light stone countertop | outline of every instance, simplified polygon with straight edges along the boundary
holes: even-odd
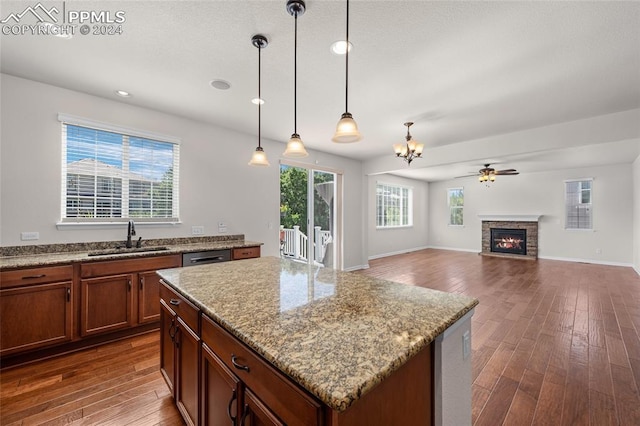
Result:
[[[191,301],[212,319],[330,407],[343,412],[365,393],[381,382],[478,304],[477,299],[368,277],[357,273],[321,268],[273,257],[263,257],[240,261],[161,270],[159,275],[177,291]]]
[[[122,253],[93,256],[87,254],[93,250],[45,253],[35,254],[21,254],[10,256],[0,256],[0,270],[31,267],[52,266],[68,264],[80,262],[86,262],[110,260],[120,260],[153,256],[158,256],[202,251],[217,250],[247,247],[261,246],[263,243],[243,240],[226,240],[224,241],[216,241],[186,244],[158,244],[158,246],[167,247],[167,250],[155,251],[128,251],[124,248]],[[105,250],[100,248],[95,251]],[[112,244],[115,248],[116,243]]]

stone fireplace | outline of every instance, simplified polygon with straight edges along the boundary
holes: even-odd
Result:
[[[482,222],[482,250],[480,254],[489,256],[508,257],[535,260],[538,256],[538,222],[541,215],[478,215]]]

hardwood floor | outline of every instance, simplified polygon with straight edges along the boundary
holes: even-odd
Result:
[[[430,249],[371,261],[369,269],[359,273],[414,285],[474,296],[480,300],[472,320],[473,374],[473,420],[475,425],[640,425],[640,277],[630,268],[542,260],[532,261],[485,257],[475,254]],[[183,425],[159,371],[159,333],[152,333],[57,358],[0,372],[0,425],[58,424]]]
[[[640,278],[632,268],[543,260],[533,261],[488,257],[467,253],[431,249],[370,261],[370,268],[360,273],[413,285],[473,296],[480,300],[472,320],[473,373],[472,398],[473,425],[640,425]]]
[[[44,424],[51,425],[167,425],[180,425],[184,424],[173,402],[167,386],[159,372],[159,331],[150,333],[68,355],[0,372],[0,422],[3,426]]]

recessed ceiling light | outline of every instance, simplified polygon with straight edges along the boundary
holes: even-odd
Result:
[[[265,103],[264,99],[259,98],[255,98],[250,101],[254,104],[259,105],[263,105]]]
[[[330,47],[331,52],[338,55],[342,55],[346,54],[346,48],[347,42],[343,40],[341,40],[333,43]],[[353,45],[350,41],[349,44],[349,52],[351,52]]]
[[[116,90],[115,92],[118,96],[123,97],[131,97],[131,94],[129,92],[121,90]]]
[[[226,90],[230,88],[231,84],[228,82],[224,80],[219,79],[215,79],[211,81],[210,80],[210,85],[215,88],[219,90]]]

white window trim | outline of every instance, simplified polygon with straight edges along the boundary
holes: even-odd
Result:
[[[593,183],[595,178],[591,177],[586,178],[581,178],[567,179],[563,181],[563,186],[564,206],[565,210],[563,213],[564,223],[563,230],[570,232],[595,232],[595,228],[594,224],[595,222],[595,218],[593,215]],[[566,183],[575,182],[581,182],[584,181],[590,181],[591,183],[590,195],[591,203],[588,204],[592,206],[591,228],[568,228],[567,225],[566,214],[567,216],[566,207],[566,195],[567,197],[566,189]]]
[[[405,225],[400,225],[378,226],[377,223],[377,195],[378,194],[374,195],[375,199],[375,212],[374,221],[376,224],[376,230],[394,230],[406,228],[414,228],[413,213],[413,207],[414,203],[413,200],[414,188],[415,187],[396,183],[381,181],[376,181],[376,191],[378,185],[391,186],[410,190],[409,191],[410,196],[408,202],[408,208],[409,210],[408,215],[408,219],[411,224]]]
[[[452,228],[463,228],[465,227],[464,222],[464,187],[454,187],[450,188],[447,188],[446,197],[447,207],[449,211],[447,225],[448,226]],[[463,211],[463,224],[459,225],[450,223],[451,213],[451,208],[449,196],[449,191],[452,190],[462,190],[463,192],[463,203],[462,207]]]
[[[160,221],[154,218],[149,219],[141,218],[112,218],[106,221],[84,220],[80,218],[66,218],[62,217],[66,207],[65,198],[61,202],[61,219],[55,223],[57,230],[79,228],[92,228],[99,229],[125,225],[131,220],[135,220],[136,223],[144,226],[173,226],[183,224],[180,219],[179,204],[179,185],[174,189],[176,194],[173,200],[173,210],[176,214],[174,220]],[[179,146],[182,140],[173,136],[132,128],[117,125],[63,113],[58,113],[58,121],[63,125],[72,125],[137,137],[174,144]],[[61,183],[61,196],[66,193],[66,176],[62,176]],[[63,162],[66,157],[66,141],[63,141],[63,148],[62,156]],[[174,164],[177,165],[179,171],[179,156],[174,159]]]

